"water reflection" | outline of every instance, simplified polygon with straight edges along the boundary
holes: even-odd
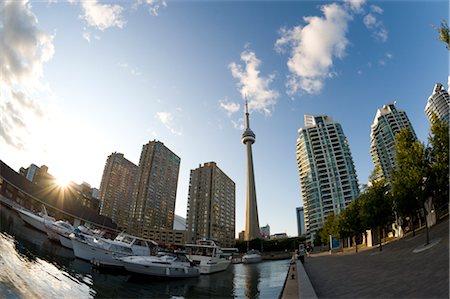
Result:
[[[44,298],[77,297],[90,298],[94,297],[123,298],[224,298],[275,298],[279,296],[284,280],[288,266],[288,261],[276,261],[250,265],[239,264],[233,265],[226,271],[211,275],[203,275],[197,278],[178,280],[157,279],[144,276],[132,275],[125,271],[100,271],[87,262],[74,257],[72,250],[63,247],[49,240],[46,235],[26,225],[18,216],[16,212],[0,205],[0,298]]]
[[[260,281],[260,270],[258,266],[258,264],[247,264],[249,265],[245,265],[245,281],[246,279],[245,296],[248,298],[258,298],[259,292],[259,288],[258,288]]]

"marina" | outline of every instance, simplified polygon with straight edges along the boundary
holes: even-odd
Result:
[[[79,297],[86,298],[104,297],[115,298],[143,298],[209,298],[213,297],[230,298],[277,298],[281,292],[289,265],[289,260],[266,261],[256,264],[230,264],[226,270],[217,273],[179,280],[157,278],[144,275],[132,274],[124,270],[105,270],[98,268],[86,261],[75,257],[73,251],[49,239],[46,234],[35,229],[21,220],[16,211],[1,205],[0,214],[0,250],[3,254],[0,258],[0,264],[4,270],[0,274],[0,297],[5,298]]]

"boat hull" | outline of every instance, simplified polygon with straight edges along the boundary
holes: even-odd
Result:
[[[70,237],[62,236],[64,235],[59,235],[58,238],[59,236],[59,240],[61,244],[61,245],[67,248],[73,249],[72,241]]]
[[[158,277],[173,278],[184,278],[197,277],[201,274],[198,268],[190,267],[186,265],[180,265],[169,263],[150,263],[152,262],[145,263],[133,262],[132,257],[128,257],[126,258],[122,258],[121,260],[126,270],[130,272],[152,276]]]
[[[26,223],[36,229],[44,233],[47,233],[46,222],[47,221],[49,222],[50,220],[45,220],[44,218],[34,214],[31,212],[20,209],[16,209],[21,219]]]
[[[195,264],[200,268],[200,274],[210,274],[219,272],[227,270],[227,269],[231,263],[231,261],[226,259],[221,258],[215,259],[205,258],[205,256],[200,256],[192,255],[190,257]]]
[[[88,244],[88,242],[81,240],[75,237],[71,237],[74,254],[76,257],[90,262],[96,265],[115,267],[123,267],[123,263],[116,258],[125,256],[127,255],[113,252],[105,249]]]
[[[250,255],[244,255],[242,258],[242,262],[246,264],[251,264],[258,263],[262,261],[262,256],[257,254],[254,254]]]

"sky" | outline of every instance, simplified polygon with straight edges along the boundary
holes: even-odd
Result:
[[[290,236],[297,236],[296,207],[303,206],[296,160],[296,142],[305,114],[328,115],[341,124],[349,143],[360,184],[366,184],[374,166],[370,154],[370,127],[379,108],[396,100],[398,109],[405,110],[419,139],[426,143],[430,128],[423,110],[436,82],[449,86],[449,53],[433,28],[449,17],[448,1],[242,1],[179,1],[145,0],[114,1],[6,1],[0,2],[0,159],[16,170],[31,164],[48,165],[50,173],[64,181],[86,182],[98,189],[107,156],[118,151],[138,165],[142,146],[151,140],[158,139],[181,158],[175,214],[186,217],[190,170],[212,160],[236,183],[236,234],[245,228],[246,153],[241,138],[244,121],[244,96],[249,102],[251,128],[256,135],[253,154],[260,227],[270,224],[271,233],[286,233]]]

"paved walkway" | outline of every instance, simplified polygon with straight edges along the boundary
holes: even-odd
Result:
[[[284,299],[299,298],[298,287],[298,277],[296,268],[296,264],[295,263],[290,265],[289,269],[285,283],[283,290],[282,289],[281,299]]]
[[[449,298],[449,223],[448,219],[430,229],[430,246],[424,247],[425,239],[425,230],[418,231],[414,238],[411,234],[399,240],[394,241],[383,246],[383,251],[379,252],[378,247],[358,253],[319,254],[307,257],[304,266],[314,288],[319,298]]]

